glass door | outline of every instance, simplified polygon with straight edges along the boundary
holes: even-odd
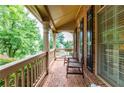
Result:
[[[123,86],[124,88],[124,6],[118,5],[120,6],[105,6],[98,14],[98,33],[98,72],[99,76],[100,76],[110,84],[113,86]]]
[[[82,20],[80,22],[80,55],[81,59],[85,59],[84,58],[84,18],[82,18]],[[82,61],[84,60],[80,60]]]
[[[87,67],[89,71],[93,72],[93,6],[88,10],[87,15]]]

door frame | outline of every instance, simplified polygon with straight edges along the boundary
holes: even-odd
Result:
[[[83,60],[82,60],[84,64],[84,19],[85,18],[81,18],[80,25],[80,32],[82,32],[82,39],[81,37],[82,41],[82,45],[83,43],[82,47],[82,51],[79,52],[82,54],[82,58]]]
[[[93,24],[94,20],[94,6],[91,6],[87,12],[87,68],[89,71],[93,73],[94,71],[93,72],[94,66],[94,65],[93,61],[94,63],[93,58],[94,57],[93,54],[94,49],[93,46],[93,41],[94,33],[93,35],[94,30],[93,32],[94,28],[94,22]],[[92,31],[90,31],[91,33],[90,37],[91,35],[91,51],[92,49],[91,54],[92,58],[91,56],[91,60],[92,64],[91,62],[92,67],[89,69],[88,60],[88,29],[89,31],[88,25],[89,19],[88,21],[89,17],[88,19],[89,15],[91,15],[91,25],[92,23],[91,27]]]

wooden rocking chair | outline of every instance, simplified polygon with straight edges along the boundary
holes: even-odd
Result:
[[[68,59],[71,63],[72,62],[78,61],[78,58],[71,56],[65,56],[64,59],[64,66],[67,62],[68,64]]]
[[[67,71],[66,76],[68,76],[68,74],[72,74],[83,75],[83,79],[84,77],[83,67],[84,61],[83,63],[83,58],[80,59],[82,60],[77,60],[70,58],[68,58],[67,66],[66,73]],[[70,73],[69,68],[74,69],[72,68],[77,69],[80,71],[76,72],[71,72]]]

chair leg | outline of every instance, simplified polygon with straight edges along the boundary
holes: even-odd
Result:
[[[68,73],[69,67],[68,68],[69,62],[67,58],[66,62],[67,60],[66,72],[66,77],[68,77]]]
[[[84,77],[84,73],[82,68],[78,68],[78,70],[82,73],[83,79]]]
[[[68,76],[68,67],[66,67],[66,79]]]
[[[68,62],[65,60],[64,63],[64,65]]]
[[[66,55],[64,58],[64,66],[67,60],[66,59]]]
[[[64,66],[65,64],[65,57],[64,59]]]
[[[77,69],[81,72],[82,72],[80,69],[80,68]]]
[[[82,69],[82,74],[84,79],[84,69]]]

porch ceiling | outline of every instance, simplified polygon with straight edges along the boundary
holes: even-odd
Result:
[[[80,7],[81,6],[75,5],[67,5],[69,6],[65,5],[55,5],[53,6],[49,5],[48,8],[50,12],[52,18],[55,24],[56,28],[59,28],[65,24],[70,23],[68,22],[73,22],[75,20],[77,13],[77,12]]]
[[[73,30],[72,29],[74,30],[75,24],[74,25],[75,21],[75,20],[77,16],[79,10],[81,6],[79,5],[36,5],[35,7],[36,9],[39,13],[43,21],[49,21],[50,23],[51,28],[55,31],[59,30],[58,29],[62,30],[60,29],[68,29],[67,31],[71,30],[69,29]],[[71,24],[71,28],[70,26],[69,24]],[[62,28],[65,27],[67,28]],[[30,7],[29,5],[28,7]]]

